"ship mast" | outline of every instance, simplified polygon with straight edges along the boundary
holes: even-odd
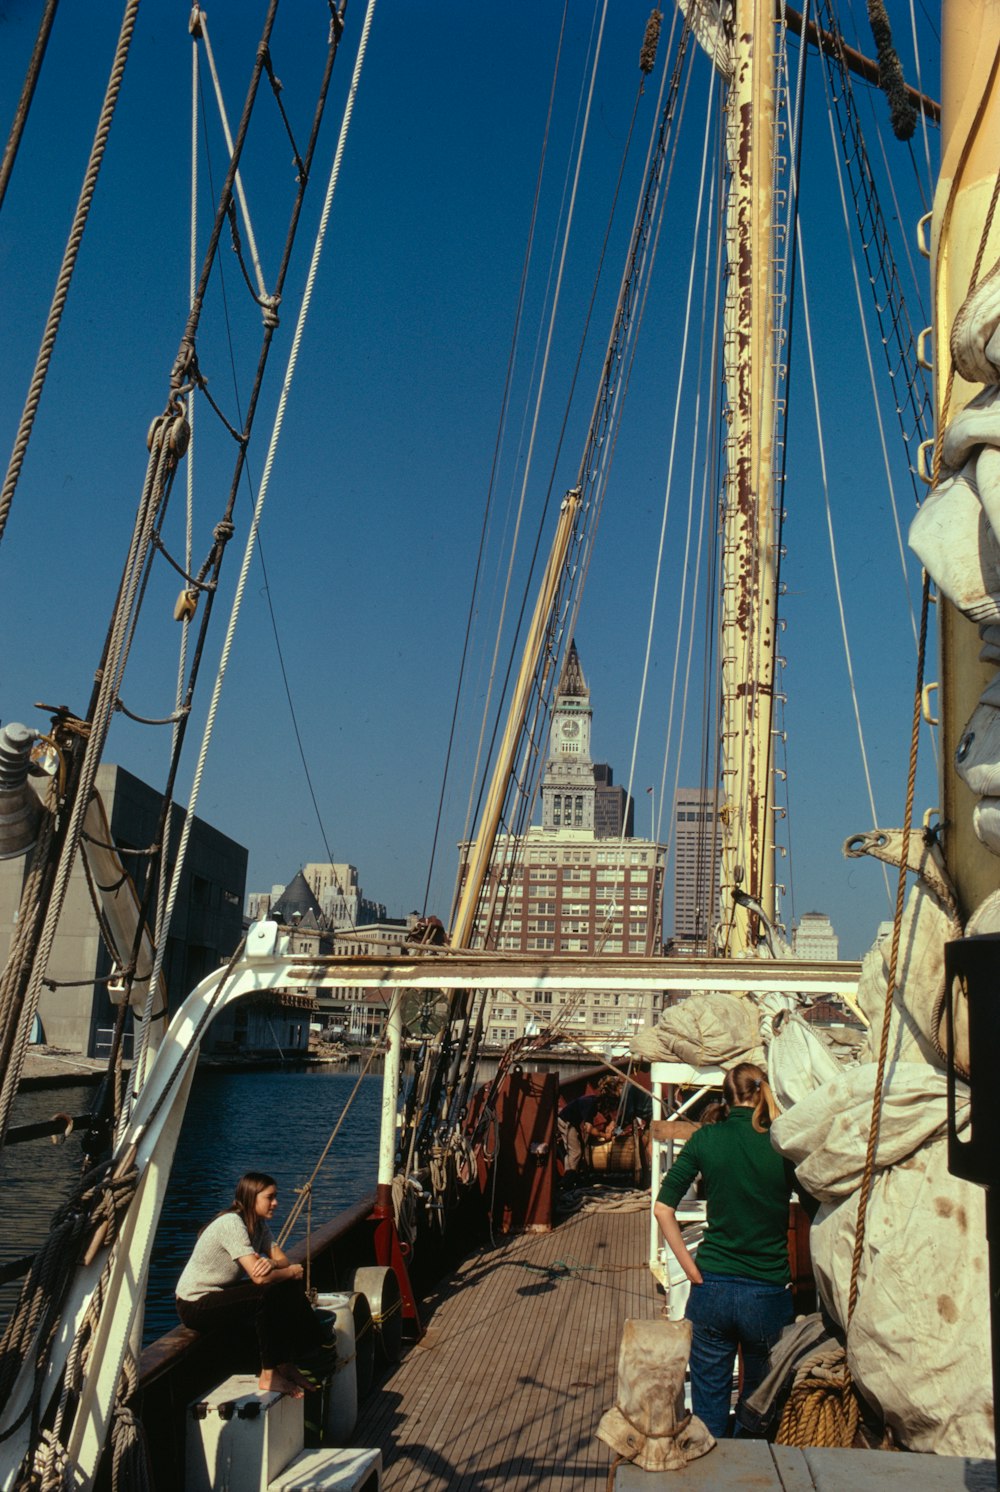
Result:
[[[948,398],[952,366],[950,336],[955,317],[968,293],[997,174],[997,142],[1000,138],[1000,90],[996,85],[997,58],[1000,53],[1000,4],[995,0],[944,0],[942,11],[942,162],[933,211],[932,252],[934,296],[934,375],[936,422],[938,431],[981,389],[955,374]],[[998,859],[978,840],[972,825],[976,796],[954,771],[956,749],[981,694],[995,675],[997,665],[980,661],[978,628],[939,593],[941,760],[941,817],[945,826],[943,846],[947,865],[964,918],[998,887]],[[1000,214],[996,217],[982,258],[980,281],[1000,257]]]
[[[772,740],[777,584],[773,464],[775,365],[773,297],[774,10],[762,0],[733,0],[733,59],[726,138],[730,185],[727,233],[729,273],[725,310],[724,365],[728,426],[722,546],[721,663],[723,953],[734,954],[754,948],[764,935],[757,913],[734,899],[734,892],[754,901],[771,924],[775,921],[774,835]]]

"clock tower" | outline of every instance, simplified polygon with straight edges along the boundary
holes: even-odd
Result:
[[[590,748],[592,715],[589,690],[584,679],[575,643],[571,641],[553,708],[548,756],[542,783],[543,830],[580,829],[594,834],[595,777]]]

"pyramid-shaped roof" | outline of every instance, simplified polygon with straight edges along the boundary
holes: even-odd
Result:
[[[311,915],[314,925],[318,925],[322,912],[311,888],[300,870],[286,887],[280,898],[271,908],[271,917],[286,925],[300,923]]]
[[[589,697],[589,691],[584,678],[574,638],[571,640],[556,695],[562,696]]]

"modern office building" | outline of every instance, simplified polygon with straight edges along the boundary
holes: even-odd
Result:
[[[720,823],[716,796],[711,790],[682,788],[675,792],[673,810],[674,885],[674,919],[673,942],[676,951],[705,952],[709,947],[713,929],[718,919],[721,857]]]
[[[204,976],[228,960],[241,938],[248,850],[196,816],[192,823],[186,858],[165,952],[164,983],[169,1009],[175,1008]],[[102,940],[83,867],[78,858],[69,885],[60,926],[46,972],[55,988],[44,988],[38,1009],[45,1043],[72,1052],[98,1057],[107,1053],[117,1010],[108,995],[108,979],[113,971],[112,959]],[[106,813],[112,843],[120,849],[141,897],[149,860],[143,852],[158,839],[162,795],[122,767],[106,763],[97,770],[96,786]],[[0,960],[5,960],[31,856],[0,861]],[[183,809],[174,806],[170,842],[176,846],[180,837]],[[126,1040],[125,1054],[130,1056],[130,1040]]]
[[[633,805],[625,790],[614,785],[611,767],[593,762],[591,751],[593,712],[575,644],[571,644],[553,706],[548,753],[541,782],[542,820],[507,850],[481,903],[478,945],[535,954],[554,953],[650,955],[662,952],[663,847],[633,836]],[[554,1023],[569,1036],[624,1041],[659,1009],[660,995],[639,995],[622,991],[561,995],[539,991],[530,1001],[509,992],[496,995],[486,1032],[489,1043],[499,1046]],[[463,881],[468,858],[466,852],[461,871]]]
[[[828,917],[821,912],[809,912],[803,914],[793,932],[793,951],[797,957],[810,960],[837,960],[839,956],[839,940]]]
[[[316,915],[323,918],[328,929],[353,928],[384,921],[386,917],[386,906],[363,896],[357,868],[350,863],[312,862],[302,867],[294,881],[302,880],[316,904]],[[285,887],[274,886],[269,893],[250,893],[247,898],[247,916],[251,922],[275,915],[276,903],[290,895],[294,882]]]

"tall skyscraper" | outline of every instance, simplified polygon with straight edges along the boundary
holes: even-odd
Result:
[[[484,943],[501,950],[541,953],[653,955],[661,952],[664,851],[656,842],[633,838],[633,804],[623,788],[615,786],[609,765],[594,763],[591,753],[592,708],[575,643],[571,643],[553,706],[548,751],[542,781],[542,824],[530,827],[523,839],[511,845],[484,893],[480,923]],[[555,996],[548,990],[526,1000],[500,991],[486,1032],[491,1043],[506,1044],[529,1028],[558,1024],[570,1034],[625,1039],[658,1008],[659,996],[596,991]]]
[[[836,960],[839,956],[839,940],[828,917],[821,912],[809,912],[802,915],[793,933],[793,948],[796,955],[802,959],[819,960]]]
[[[673,813],[674,875],[674,943],[694,951],[706,951],[719,913],[719,894],[721,855],[720,827],[714,791],[683,788],[675,792]]]

